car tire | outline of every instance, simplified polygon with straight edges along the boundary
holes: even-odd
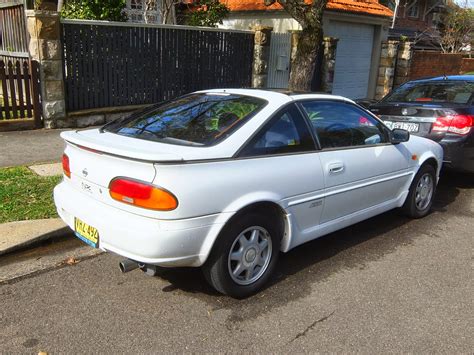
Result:
[[[402,209],[404,214],[412,218],[421,218],[425,216],[429,213],[432,206],[436,190],[436,172],[434,167],[429,164],[423,164],[420,168],[411,184],[408,195]]]
[[[253,213],[237,217],[222,230],[207,261],[202,269],[206,280],[219,292],[235,298],[245,298],[258,292],[269,279],[275,268],[279,257],[282,232],[276,223],[275,219],[263,214]]]

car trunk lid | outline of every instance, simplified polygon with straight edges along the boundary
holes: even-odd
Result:
[[[177,149],[173,149],[172,145],[164,143],[146,141],[113,133],[103,132],[97,129],[92,130],[78,131],[70,131],[61,133],[61,137],[67,142],[76,146],[87,148],[91,151],[94,151],[130,160],[154,162],[161,161],[166,162],[183,160],[183,156],[176,153]]]
[[[66,142],[65,154],[69,165],[70,177],[64,179],[78,190],[104,203],[111,204],[123,209],[130,210],[135,208],[113,200],[108,193],[110,182],[119,177],[152,184],[156,176],[155,161],[178,161],[182,159],[179,155],[173,154],[165,148],[159,149],[167,144],[154,143],[152,150],[146,145],[141,144],[137,140],[117,135],[111,137],[97,132],[85,131],[78,131],[74,132],[64,132],[60,135]]]
[[[432,139],[438,141],[444,137],[446,132],[442,132],[433,130],[435,123],[439,117],[445,117],[457,114],[455,110],[443,106],[443,105],[412,103],[396,103],[388,105],[380,103],[369,108],[371,111],[384,121],[389,128],[400,128],[408,130],[412,134]]]

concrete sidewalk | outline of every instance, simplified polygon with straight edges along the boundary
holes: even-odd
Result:
[[[73,233],[69,227],[67,227],[61,219],[57,218],[53,219],[47,219],[19,221],[0,224],[0,235],[2,236],[0,240],[0,256],[9,253],[23,249],[43,241],[70,235]]]
[[[6,132],[0,132],[0,145],[2,148],[2,152],[0,155],[0,167],[5,167],[25,165],[31,165],[36,163],[55,162],[60,161],[64,147],[64,142],[59,136],[61,132],[66,130],[48,130],[42,129],[40,130]]]

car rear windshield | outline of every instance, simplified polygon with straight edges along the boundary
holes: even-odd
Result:
[[[414,82],[412,83],[406,83],[382,100],[382,102],[424,102],[443,103],[466,104],[471,102],[474,91],[474,83],[466,82],[426,82],[418,83]]]
[[[103,127],[104,131],[141,139],[181,145],[208,146],[215,144],[229,136],[266,105],[267,101],[253,97],[224,93],[199,93],[185,96],[150,108],[132,116],[128,119],[116,121]]]

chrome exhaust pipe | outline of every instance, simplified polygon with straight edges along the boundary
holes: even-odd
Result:
[[[138,268],[139,266],[137,262],[129,259],[123,259],[119,264],[120,269],[122,273],[125,273],[133,270]]]

